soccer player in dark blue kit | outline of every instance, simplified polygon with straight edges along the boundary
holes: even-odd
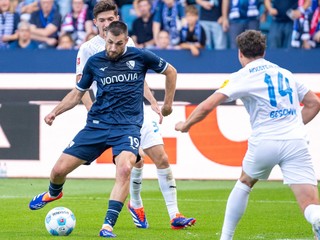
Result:
[[[81,101],[82,97],[94,81],[97,83],[97,91],[96,100],[88,113],[87,124],[75,137],[64,151],[51,171],[49,190],[34,197],[29,204],[31,210],[41,209],[48,203],[61,198],[63,194],[62,189],[68,174],[83,164],[89,164],[102,154],[107,149],[112,147],[116,169],[116,175],[115,184],[110,195],[108,208],[104,222],[100,231],[100,237],[112,238],[117,236],[113,233],[113,228],[129,192],[129,183],[131,170],[137,160],[140,138],[140,131],[143,121],[143,97],[144,81],[146,73],[149,69],[166,76],[166,85],[164,103],[161,111],[163,116],[171,115],[175,90],[177,73],[174,67],[161,58],[149,51],[126,46],[128,39],[128,32],[127,27],[123,22],[115,21],[110,24],[106,31],[106,50],[91,56],[85,66],[82,77],[75,87],[45,118],[46,124],[51,125],[57,116],[74,107]]]

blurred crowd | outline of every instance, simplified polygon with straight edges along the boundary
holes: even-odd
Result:
[[[201,49],[214,49],[218,50],[232,48],[236,48],[235,37],[247,29],[261,30],[268,36],[268,48],[296,48],[311,49],[320,47],[320,0],[116,0],[119,10],[120,19],[128,25],[129,33],[138,48],[163,49],[187,49],[195,56],[199,55]],[[0,0],[0,49],[78,49],[80,45],[98,34],[93,19],[93,8],[98,0]]]

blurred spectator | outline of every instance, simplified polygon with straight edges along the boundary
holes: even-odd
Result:
[[[318,6],[315,10],[312,17],[310,27],[311,42],[311,46],[314,47],[319,48],[320,46],[320,0],[318,2]]]
[[[185,22],[185,11],[183,6],[179,0],[165,0],[161,1],[160,0],[155,12],[153,20],[153,37],[157,36],[160,30],[165,30],[169,32],[170,38],[170,42],[172,46],[178,45],[180,42],[180,33],[181,27]]]
[[[159,4],[160,1],[163,1],[161,0],[149,0],[150,6],[151,4],[151,8],[150,10],[151,14],[154,14],[156,9]],[[138,7],[138,1],[140,0],[134,0],[133,2],[133,6],[137,17],[140,17],[141,15],[140,11]]]
[[[259,27],[262,33],[266,35],[267,36],[269,32],[270,26],[272,21],[272,17],[268,12],[266,9],[264,4],[261,4],[260,7],[259,12],[260,10],[260,22]]]
[[[55,0],[55,4],[58,8],[60,14],[63,19],[65,17],[67,13],[71,12],[72,8],[72,0]]]
[[[153,32],[152,33],[153,16],[151,13],[151,5],[149,1],[150,0],[138,0],[137,4],[137,8],[138,8],[140,13],[140,17],[134,20],[132,27],[132,38],[135,43],[136,47],[142,48],[145,47],[149,47],[154,45]]]
[[[59,36],[57,49],[60,50],[68,50],[75,49],[75,44],[73,39],[71,35],[67,33],[65,33]]]
[[[57,44],[59,28],[61,24],[61,16],[59,12],[55,6],[54,8],[54,0],[40,0],[40,9],[37,11],[32,13],[30,21],[31,25],[31,35],[32,39],[39,42],[39,48],[55,48]]]
[[[19,14],[13,11],[10,11],[11,5],[10,0],[0,0],[0,49],[8,48],[10,43],[18,38],[18,34],[16,32],[17,26],[19,22]]]
[[[61,34],[65,34],[66,33],[71,34],[72,38],[75,43],[76,47],[79,47],[84,41],[87,34],[93,32],[93,24],[91,19],[89,19],[88,10],[88,6],[84,4],[84,0],[72,0],[72,11],[68,13],[65,17],[62,22],[61,29]]]
[[[182,27],[181,34],[181,41],[179,45],[182,49],[189,49],[191,52],[193,56],[198,56],[200,53],[200,49],[204,48],[206,43],[206,37],[205,32],[201,25],[200,24],[199,19],[199,15],[197,7],[194,5],[188,5],[185,10],[186,18],[186,24]]]
[[[313,0],[311,3],[311,0],[299,0],[298,3],[298,10],[297,8],[298,15],[295,15],[292,13],[294,21],[293,24],[293,29],[292,33],[291,46],[296,48],[300,48],[301,47],[305,49],[310,49],[311,47],[310,42],[311,38],[310,37],[310,22],[314,11],[318,6],[318,0]]]
[[[206,34],[206,48],[212,50],[210,49],[215,49],[219,50],[227,48],[227,38],[226,34],[223,30],[222,25],[222,0],[198,0],[196,1],[200,8],[200,23],[204,29]]]
[[[300,11],[296,8],[298,8],[298,0],[285,0],[287,1],[279,0],[264,0],[265,7],[268,12],[273,18],[270,27],[268,35],[268,48],[289,48],[291,44],[292,33],[293,25],[293,19],[297,19],[301,16]]]
[[[31,16],[31,12],[32,13],[36,11],[40,9],[39,8],[38,0],[21,0],[23,1],[19,1],[19,3],[17,7],[16,6],[16,10],[20,15],[20,19],[25,21],[29,21]]]
[[[119,10],[120,20],[126,24],[128,28],[128,32],[130,37],[132,34],[132,29],[134,20],[138,19],[137,18],[133,4],[124,4],[126,5],[122,5],[122,6]]]
[[[133,4],[133,0],[114,0],[118,7],[118,9],[122,9],[120,8],[124,5]],[[96,0],[94,1],[98,1],[100,0]]]
[[[10,44],[9,48],[12,49],[38,49],[38,44],[34,41],[31,38],[31,34],[30,27],[31,27],[30,23],[25,21],[21,21],[18,25],[17,33],[18,35],[18,40],[15,41]]]
[[[223,27],[224,31],[228,31],[228,33],[230,44],[230,48],[235,49],[237,48],[236,41],[236,37],[241,33],[248,29],[259,30],[259,4],[260,4],[259,0],[222,0],[222,5]]]
[[[84,0],[84,2],[88,7],[88,11],[89,19],[93,19],[94,18],[93,13],[93,9],[97,2],[97,0]]]
[[[10,0],[10,6],[9,11],[12,12],[17,12],[17,10],[16,10],[18,6],[19,2],[19,0]]]
[[[160,50],[160,49],[165,50],[176,49],[180,49],[180,47],[178,46],[172,46],[170,42],[170,37],[169,32],[168,32],[165,30],[161,30],[158,34],[156,38],[156,45],[150,48]]]

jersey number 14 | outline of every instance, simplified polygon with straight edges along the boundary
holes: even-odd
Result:
[[[282,73],[279,72],[278,75],[278,93],[279,93],[281,97],[285,97],[287,94],[289,98],[291,104],[293,103],[292,94],[292,89],[290,86],[289,81],[288,79],[283,77]],[[265,75],[264,81],[268,86],[268,92],[270,100],[270,104],[274,107],[278,106],[277,105],[276,95],[274,86],[270,75],[266,74]],[[285,90],[284,88],[284,84],[286,88]]]

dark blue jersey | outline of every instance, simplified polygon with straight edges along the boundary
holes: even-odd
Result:
[[[97,90],[96,99],[91,109],[88,114],[87,123],[90,126],[100,128],[107,128],[111,125],[136,125],[141,127],[143,122],[143,103],[144,81],[146,73],[149,69],[153,70],[158,73],[164,72],[168,66],[167,62],[148,50],[131,47],[127,47],[123,55],[116,61],[109,60],[104,51],[98,53],[89,58],[84,68],[82,77],[77,85],[77,89],[81,91],[88,90],[95,80],[97,84]]]

